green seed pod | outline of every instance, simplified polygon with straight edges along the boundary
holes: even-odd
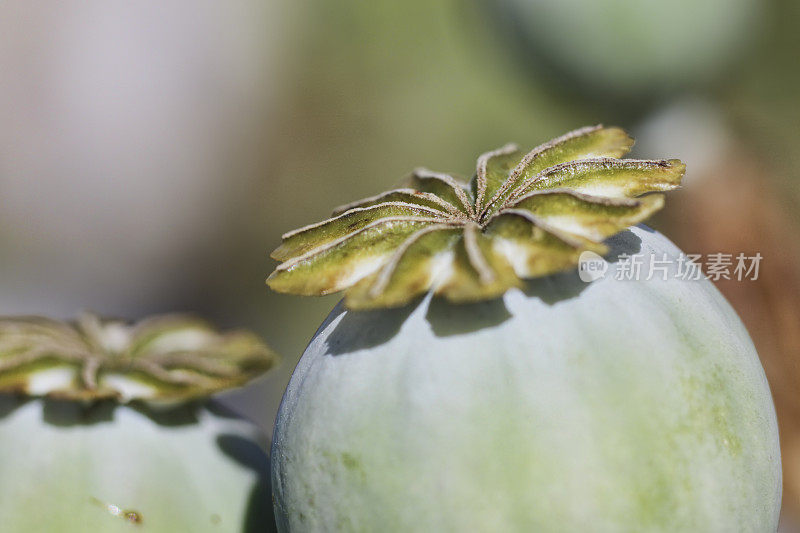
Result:
[[[0,318],[0,442],[0,471],[5,482],[0,484],[0,511],[3,532],[33,532],[140,531],[145,532],[268,531],[273,528],[269,497],[268,462],[264,439],[255,426],[207,400],[210,393],[242,384],[273,366],[277,358],[253,335],[243,331],[220,334],[200,320],[175,316],[150,319],[131,326],[115,321],[103,322],[87,314],[74,325],[40,318]]]
[[[546,65],[572,82],[571,86],[587,90],[594,95],[601,94],[620,98],[656,95],[712,82],[741,58],[758,33],[764,3],[753,0],[498,0],[487,3],[487,7],[500,19],[506,36],[511,36],[522,49],[519,56]]]
[[[345,299],[313,337],[289,384],[276,420],[272,454],[272,480],[279,531],[714,531],[775,531],[780,507],[781,475],[776,416],[766,380],[750,338],[733,310],[707,279],[685,279],[686,257],[660,233],[633,225],[663,205],[661,195],[641,195],[677,187],[684,168],[680,162],[616,160],[633,142],[618,129],[588,128],[567,135],[524,154],[508,148],[481,157],[471,187],[441,174],[417,174],[409,189],[394,191],[349,207],[331,220],[287,234],[276,255],[285,261],[268,280],[272,287],[292,292],[311,293],[347,289]],[[598,270],[553,274],[575,264],[582,253]],[[659,271],[652,277],[640,265],[649,263],[657,258]],[[397,214],[421,206],[438,214]],[[373,204],[381,222],[363,219]],[[431,242],[426,236],[450,231],[451,237]],[[413,300],[430,289],[418,304],[383,310]]]

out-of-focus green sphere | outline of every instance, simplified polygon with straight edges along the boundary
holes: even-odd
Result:
[[[743,51],[758,29],[760,3],[755,0],[497,0],[501,18],[516,31],[509,32],[525,41],[526,51],[588,89],[597,90],[614,95],[658,93],[690,85],[706,83],[730,66]]]

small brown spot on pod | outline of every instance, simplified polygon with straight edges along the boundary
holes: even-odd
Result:
[[[133,524],[141,524],[143,520],[141,514],[135,511],[129,510],[122,512],[125,520]]]

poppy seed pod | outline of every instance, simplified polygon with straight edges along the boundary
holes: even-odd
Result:
[[[243,331],[220,334],[202,321],[180,316],[160,317],[131,325],[84,315],[74,325],[41,318],[0,318],[0,444],[0,471],[5,479],[20,482],[0,485],[0,510],[4,531],[114,532],[131,530],[146,532],[195,531],[265,531],[274,527],[269,505],[268,461],[263,437],[255,426],[207,400],[211,393],[242,384],[273,366],[277,358],[254,335]]]
[[[267,281],[278,290],[308,294],[346,290],[345,297],[314,336],[295,370],[277,416],[272,451],[272,479],[278,528],[283,531],[775,531],[780,507],[781,477],[777,425],[769,388],[752,342],[738,317],[709,280],[682,277],[683,254],[661,234],[641,226],[633,227],[664,204],[660,192],[678,187],[684,168],[678,160],[620,160],[633,141],[619,129],[596,127],[575,131],[524,154],[511,146],[481,156],[470,185],[444,174],[417,172],[406,187],[346,207],[329,220],[288,234],[274,256],[284,261]],[[659,260],[659,273],[638,275],[635,266],[649,263]],[[578,274],[571,268],[584,257],[600,268]]]

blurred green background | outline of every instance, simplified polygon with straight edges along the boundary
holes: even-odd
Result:
[[[627,127],[638,139],[635,157],[680,157],[689,164],[684,188],[653,223],[689,253],[761,252],[764,257],[760,280],[719,284],[746,322],[761,354],[779,410],[785,471],[785,514],[781,530],[794,531],[800,520],[800,256],[796,234],[800,226],[800,153],[795,146],[800,114],[798,51],[800,47],[800,3],[793,0],[456,0],[427,1],[289,0],[43,1],[6,0],[0,4],[0,261],[0,313],[70,317],[83,309],[132,318],[163,311],[193,311],[227,326],[253,327],[284,355],[283,366],[247,389],[227,394],[225,400],[256,420],[269,432],[285,384],[302,350],[338,298],[304,298],[272,294],[263,282],[275,264],[267,257],[285,231],[322,219],[337,205],[393,187],[414,167],[422,166],[470,177],[476,155],[510,141],[531,147],[574,128],[599,122]]]

